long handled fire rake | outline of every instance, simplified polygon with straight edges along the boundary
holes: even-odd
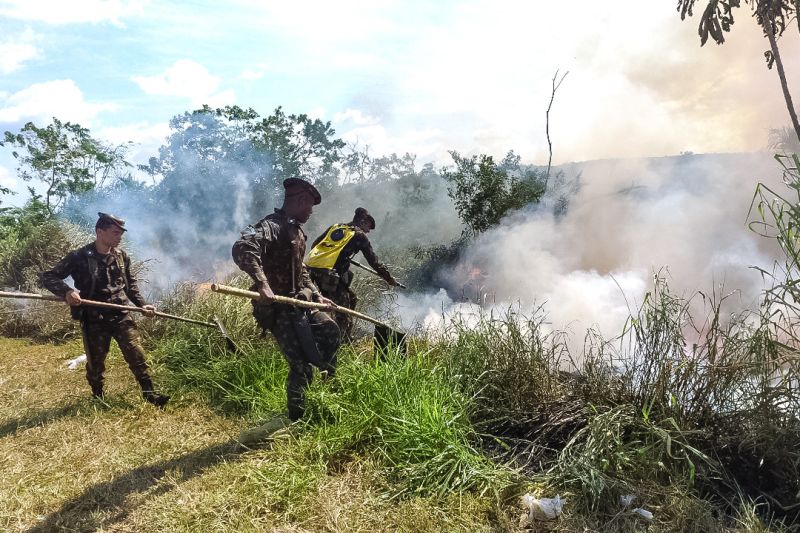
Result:
[[[380,277],[379,273],[370,267],[350,258],[350,263],[368,272]],[[403,284],[398,282],[397,284],[400,288],[407,289],[407,287]]]
[[[391,344],[403,351],[406,351],[405,338],[405,333],[395,330],[387,324],[372,317],[344,307],[338,306],[334,307],[324,304],[275,295],[272,301],[276,303],[324,311],[332,311],[349,315],[371,323],[375,325],[374,340],[374,345],[376,353],[383,351]],[[210,289],[214,292],[256,300],[260,299],[261,295],[256,292],[218,284],[212,284]]]
[[[212,322],[208,322],[165,313],[158,311],[154,311],[154,316],[217,329],[225,340],[226,346],[230,351],[234,352],[238,351],[238,347],[230,337],[227,331],[219,319],[215,315]],[[54,295],[45,295],[34,293],[24,293],[0,291],[0,298],[27,299],[61,302],[66,301],[62,298]],[[141,307],[122,305],[97,301],[81,299],[81,305],[108,309],[130,311],[146,314],[149,312]]]

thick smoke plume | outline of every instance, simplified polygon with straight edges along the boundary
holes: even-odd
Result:
[[[656,274],[664,275],[676,293],[691,296],[695,291],[736,293],[726,310],[755,308],[764,281],[752,266],[769,267],[778,254],[776,242],[757,235],[747,227],[749,210],[758,181],[775,182],[780,173],[770,153],[693,155],[646,159],[606,160],[566,165],[559,169],[568,177],[578,177],[563,215],[553,211],[558,202],[552,193],[548,201],[507,217],[502,224],[481,235],[470,245],[449,277],[449,290],[420,297],[401,297],[397,303],[406,326],[415,321],[434,327],[449,319],[457,310],[474,315],[477,306],[497,313],[510,306],[531,312],[541,304],[553,329],[572,331],[580,340],[587,328],[596,328],[608,339],[620,333],[631,311],[640,305]]]
[[[420,293],[400,293],[393,310],[404,326],[441,324],[442,316],[516,307],[525,312],[542,306],[553,329],[573,331],[579,337],[592,326],[609,338],[619,333],[631,310],[640,304],[657,271],[667,276],[672,287],[682,294],[711,290],[738,291],[737,306],[754,308],[764,282],[752,266],[768,267],[779,253],[774,242],[755,234],[747,228],[748,212],[758,181],[774,182],[780,174],[770,153],[689,155],[647,159],[605,160],[565,165],[557,169],[564,178],[553,180],[545,200],[508,216],[501,224],[479,236],[462,251],[457,265],[447,265],[436,279],[442,281]],[[236,158],[203,157],[194,152],[173,149],[170,174],[154,187],[129,184],[81,198],[66,208],[68,218],[92,222],[98,211],[110,211],[128,220],[127,245],[139,260],[146,260],[150,292],[157,293],[181,281],[218,279],[235,270],[229,251],[240,230],[280,207],[280,185],[266,175],[264,158],[245,143],[236,147]],[[446,182],[429,167],[413,175],[332,187],[305,228],[311,240],[332,223],[350,220],[356,207],[367,207],[379,225],[370,237],[378,254],[421,246],[451,243],[463,230],[447,193]]]
[[[145,261],[145,285],[155,297],[182,281],[202,282],[222,278],[236,270],[230,255],[232,245],[246,226],[255,223],[282,205],[282,184],[270,175],[267,156],[243,140],[228,154],[221,150],[209,156],[181,143],[170,145],[167,173],[156,185],[149,187],[134,181],[121,182],[110,188],[93,191],[69,202],[62,213],[66,219],[88,226],[94,223],[98,212],[110,212],[126,220],[127,231],[124,243],[136,260]],[[305,227],[310,242],[332,223],[351,221],[356,207],[365,206],[377,220],[377,229],[371,236],[375,248],[396,250],[415,245],[429,245],[452,241],[460,234],[462,227],[446,191],[445,181],[429,168],[397,179],[371,180],[356,184],[345,184],[324,192],[324,200]]]

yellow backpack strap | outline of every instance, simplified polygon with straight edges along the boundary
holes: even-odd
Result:
[[[341,252],[346,245],[355,235],[355,230],[348,224],[337,224],[329,228],[322,240],[310,251],[306,265],[311,268],[332,269],[335,265]]]

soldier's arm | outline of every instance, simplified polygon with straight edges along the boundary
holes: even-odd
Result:
[[[302,267],[300,284],[301,288],[305,288],[310,290],[312,295],[312,301],[320,301],[321,294],[319,289],[316,285],[311,278],[307,267],[303,263]]]
[[[126,289],[126,293],[130,301],[135,305],[139,307],[143,307],[147,305],[146,301],[142,296],[138,286],[138,281],[135,276],[131,272],[131,262],[129,257],[126,252],[122,252],[125,271],[124,274],[127,278]]]
[[[359,249],[369,265],[379,274],[381,278],[385,280],[388,284],[393,286],[398,284],[386,267],[379,260],[373,250],[370,242],[367,236],[362,233],[358,233],[354,238],[354,240],[358,238],[357,243]]]
[[[39,281],[43,287],[59,297],[65,297],[68,292],[74,290],[67,284],[63,280],[72,274],[75,262],[77,259],[77,252],[71,252],[63,258],[52,268],[40,274]]]
[[[269,224],[262,226],[263,231],[259,231],[254,228],[250,227],[246,231],[242,232],[242,237],[234,243],[232,250],[232,256],[235,263],[239,268],[250,276],[258,284],[267,283],[267,278],[262,266],[261,257],[262,249],[276,237]]]

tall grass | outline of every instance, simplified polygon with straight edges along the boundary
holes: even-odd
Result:
[[[319,486],[327,471],[367,458],[386,478],[385,498],[443,497],[451,493],[489,494],[508,512],[508,495],[528,489],[540,495],[567,494],[566,522],[596,529],[636,530],[637,518],[620,506],[619,496],[635,495],[639,504],[654,509],[659,529],[704,531],[768,527],[796,530],[800,521],[800,377],[797,334],[800,268],[800,160],[783,160],[787,185],[798,198],[781,196],[761,187],[753,204],[761,219],[759,229],[780,242],[787,260],[767,272],[776,281],[761,310],[723,317],[725,297],[715,292],[684,297],[673,294],[664,278],[656,277],[652,288],[617,339],[605,339],[590,331],[582,353],[569,353],[563,334],[546,332],[542,308],[525,317],[517,312],[485,316],[476,324],[453,323],[446,335],[412,342],[408,358],[397,354],[376,362],[364,345],[342,348],[339,371],[333,380],[316,379],[307,396],[308,416],[294,429],[292,464],[268,465],[253,474],[252,482],[283,488],[287,512],[297,508],[298,498]],[[284,412],[286,364],[275,343],[258,332],[246,301],[210,293],[204,285],[180,285],[160,303],[165,311],[203,319],[219,316],[242,350],[229,354],[218,331],[174,322],[145,320],[141,321],[155,360],[170,388],[207,402],[219,410],[260,420]],[[704,304],[705,313],[692,315],[692,297]],[[249,282],[240,276],[227,282],[245,287]]]
[[[474,401],[451,385],[446,369],[431,351],[422,351],[409,359],[396,354],[383,361],[371,361],[353,352],[346,352],[333,392],[324,387],[315,388],[310,396],[311,416],[308,423],[313,424],[316,439],[325,444],[327,454],[333,456],[357,452],[382,459],[390,475],[403,488],[398,492],[442,496],[454,491],[473,490],[481,494],[502,489],[511,479],[511,473],[484,457],[475,446],[477,435],[471,423]]]
[[[308,393],[306,424],[300,447],[306,450],[308,465],[359,455],[367,455],[384,466],[386,474],[394,483],[393,494],[417,494],[443,496],[453,491],[473,490],[482,493],[501,490],[511,479],[509,470],[483,456],[474,444],[478,441],[472,422],[473,399],[451,386],[448,371],[431,351],[417,353],[411,358],[396,356],[378,363],[351,347],[341,349],[339,368],[335,379],[324,383],[318,378]],[[173,387],[200,394],[223,411],[247,414],[256,421],[285,412],[285,382],[287,367],[278,348],[271,339],[260,338],[246,301],[205,292],[200,287],[187,285],[181,287],[162,303],[165,309],[194,317],[219,316],[242,350],[234,355],[226,352],[217,332],[171,323],[151,324],[147,331],[154,343],[153,356],[169,370]],[[248,283],[242,278],[235,278],[232,283],[241,285]]]
[[[380,465],[389,483],[386,496],[404,498],[414,495],[441,497],[453,491],[492,495],[498,500],[527,484],[570,495],[570,509],[578,516],[591,517],[597,527],[611,520],[620,521],[619,496],[633,493],[646,505],[655,506],[669,498],[674,508],[660,510],[663,519],[674,525],[691,515],[698,531],[715,522],[714,512],[726,517],[731,528],[745,501],[759,501],[758,512],[782,522],[796,519],[791,500],[797,492],[799,458],[794,445],[800,437],[796,402],[797,369],[775,338],[767,316],[743,315],[726,322],[720,317],[724,297],[697,295],[707,303],[707,316],[691,317],[689,300],[673,295],[664,279],[656,278],[654,287],[615,343],[590,335],[583,354],[569,354],[563,335],[544,332],[542,310],[529,318],[513,312],[500,316],[486,316],[476,325],[454,324],[448,335],[412,343],[409,358],[396,355],[378,362],[361,346],[342,348],[336,379],[315,381],[307,396],[308,412],[295,444],[306,489],[319,481],[320,465],[336,465],[364,456]],[[149,327],[157,359],[165,366],[174,387],[198,393],[220,409],[262,419],[285,411],[285,364],[279,351],[270,338],[259,338],[247,302],[210,293],[197,286],[183,286],[163,303],[169,311],[202,318],[218,314],[244,350],[231,356],[215,331],[162,322]]]

